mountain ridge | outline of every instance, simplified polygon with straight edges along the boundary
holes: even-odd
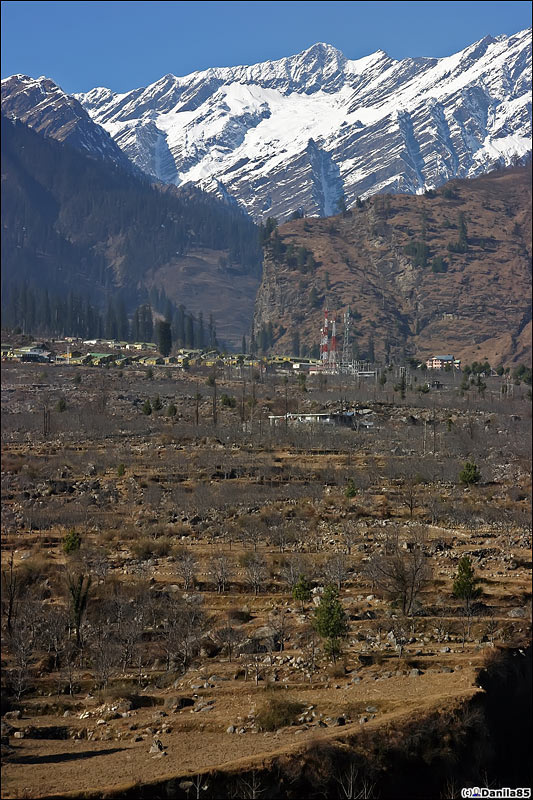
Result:
[[[456,177],[471,177],[524,159],[531,151],[531,32],[528,28],[513,35],[487,36],[456,53],[442,58],[420,57],[395,60],[382,50],[352,61],[331,44],[317,43],[298,54],[249,66],[213,67],[178,78],[170,72],[150,85],[119,93],[102,86],[70,97],[50,86],[47,79],[31,80],[63,114],[72,102],[78,106],[137,168],[156,180],[177,185],[191,183],[221,196],[234,198],[256,221],[273,215],[283,221],[299,208],[308,216],[328,216],[340,205],[354,206],[356,199],[387,192],[420,193]],[[40,129],[43,110],[38,98],[21,100],[14,77],[2,81],[5,110]],[[51,134],[50,113],[44,123]]]
[[[118,94],[104,88],[76,96],[95,120],[104,126],[138,167],[166,182],[192,182],[214,192],[222,185],[256,220],[272,215],[284,220],[299,206],[309,215],[326,216],[326,205],[318,201],[313,188],[319,178],[307,152],[310,139],[336,167],[340,181],[330,186],[330,193],[352,206],[357,198],[388,191],[420,192],[456,177],[471,177],[499,164],[508,164],[530,152],[531,108],[529,85],[531,72],[530,29],[509,36],[487,36],[449,57],[392,59],[382,50],[352,61],[331,45],[319,43],[294,56],[247,66],[212,68],[180,77],[169,74],[149,86]]]

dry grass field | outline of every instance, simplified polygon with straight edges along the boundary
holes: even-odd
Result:
[[[16,364],[3,369],[2,422],[2,690],[3,798],[102,797],[292,797],[287,775],[320,747],[369,753],[368,769],[358,768],[358,794],[345,791],[341,771],[336,795],[318,769],[313,779],[317,797],[393,797],[376,753],[381,734],[390,742],[428,719],[450,720],[450,734],[484,693],[478,675],[498,652],[527,646],[531,628],[530,404],[525,385],[515,386],[512,397],[501,395],[499,378],[487,379],[487,392],[461,391],[449,376],[440,392],[418,393],[414,379],[404,398],[393,388],[394,374],[384,388],[349,379],[250,374],[224,368],[215,375],[158,368],[95,369]],[[338,410],[343,406],[373,424],[356,430],[315,424],[270,426],[267,415],[296,411]],[[328,587],[334,585],[346,624],[338,638],[323,636],[316,618]],[[477,590],[469,602],[452,592],[461,557],[469,557]],[[467,460],[478,464],[480,480],[468,486],[458,478]],[[284,773],[284,789],[273,790],[265,776]]]

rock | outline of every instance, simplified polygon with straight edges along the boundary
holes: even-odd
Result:
[[[369,706],[365,708],[366,712],[371,713],[377,713],[378,711],[377,707],[373,706]]]
[[[524,618],[528,615],[527,614],[526,610],[522,607],[515,607],[508,612],[508,616],[512,618]]]
[[[337,718],[335,724],[338,726],[344,726],[346,723],[346,721],[344,717],[341,716]]]
[[[9,711],[4,714],[4,719],[7,720],[17,720],[21,719],[22,713],[20,710],[12,710],[14,711]]]
[[[14,738],[19,739],[23,739],[25,735],[24,731],[20,730],[16,730],[13,735]]]
[[[416,668],[414,668],[409,671],[409,676],[412,677],[418,676],[423,674],[423,673],[420,669]]]
[[[234,734],[235,732],[235,726],[231,725],[226,729],[226,733],[230,734]]]
[[[194,706],[195,702],[193,698],[185,697],[176,697],[172,696],[165,699],[164,707],[173,711],[177,711],[183,708]]]
[[[161,741],[158,739],[154,739],[150,749],[149,752],[150,754],[163,752],[164,748]]]

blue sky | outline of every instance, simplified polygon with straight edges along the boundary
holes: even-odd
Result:
[[[249,64],[297,53],[319,40],[337,46],[348,58],[357,58],[382,48],[392,57],[448,55],[487,35],[510,34],[531,26],[531,2],[363,2],[306,2],[110,2],[61,2],[6,0],[2,4],[2,77],[17,73],[50,77],[68,92],[85,91],[95,86],[106,86],[116,91],[123,91],[148,84],[170,72],[179,75],[214,66]]]

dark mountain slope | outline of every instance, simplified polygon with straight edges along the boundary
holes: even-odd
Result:
[[[226,203],[195,189],[179,190],[173,187],[160,188],[98,158],[81,154],[67,145],[40,136],[23,124],[2,116],[2,284],[5,291],[24,282],[56,292],[75,290],[101,305],[108,293],[119,290],[130,308],[145,297],[146,291],[154,286],[164,288],[170,299],[196,312],[214,313],[221,338],[237,341],[249,328],[260,268],[260,253],[255,226],[233,203]],[[214,306],[206,305],[205,285],[221,288],[209,294]],[[240,313],[235,314],[232,306],[239,293],[242,297]],[[183,271],[191,256],[194,260],[194,270]]]

